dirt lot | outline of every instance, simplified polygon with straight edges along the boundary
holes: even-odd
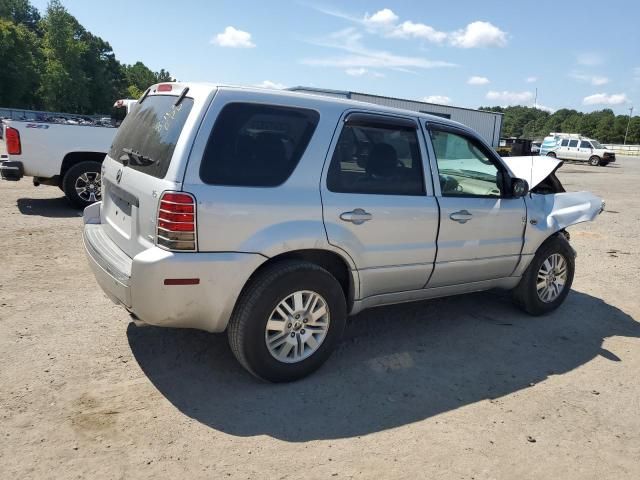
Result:
[[[131,325],[127,312],[106,300],[94,281],[82,252],[79,213],[69,208],[56,187],[32,187],[29,180],[0,184],[0,478],[436,478],[481,479],[488,478],[640,479],[640,205],[640,159],[626,158],[607,168],[567,165],[559,173],[568,190],[590,190],[606,199],[608,209],[595,222],[571,227],[572,243],[579,253],[574,288],[563,307],[548,317],[530,318],[513,307],[505,293],[492,292],[368,311],[351,320],[342,346],[320,372],[296,384],[270,385],[256,381],[238,366],[221,335]]]

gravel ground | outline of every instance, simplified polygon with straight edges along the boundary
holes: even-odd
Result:
[[[640,479],[640,280],[640,193],[640,158],[621,158],[616,165],[602,168],[566,164],[558,173],[568,190],[589,190],[607,199],[607,209],[595,222],[571,227],[572,242],[579,254],[574,288],[563,307],[548,317],[530,318],[512,306],[506,293],[491,292],[370,310],[350,320],[345,339],[325,367],[311,377],[288,386],[259,383],[239,367],[228,348],[225,335],[134,326],[125,311],[106,300],[89,271],[81,246],[81,219],[54,187],[32,187],[29,180],[0,183],[0,478],[384,478],[524,479],[528,478],[603,479]]]

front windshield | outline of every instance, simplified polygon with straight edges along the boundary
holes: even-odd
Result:
[[[592,140],[591,143],[594,149],[600,149],[604,148],[598,141]]]

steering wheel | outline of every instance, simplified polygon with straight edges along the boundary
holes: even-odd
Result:
[[[442,192],[445,193],[462,192],[463,190],[462,186],[459,183],[454,177],[446,175],[439,175],[439,178]]]

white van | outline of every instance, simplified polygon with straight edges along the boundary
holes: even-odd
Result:
[[[549,156],[563,160],[579,161],[586,162],[593,166],[605,166],[615,161],[615,152],[604,147],[596,140],[591,139],[578,134],[556,133],[551,132],[544,140],[540,148],[539,154]]]

